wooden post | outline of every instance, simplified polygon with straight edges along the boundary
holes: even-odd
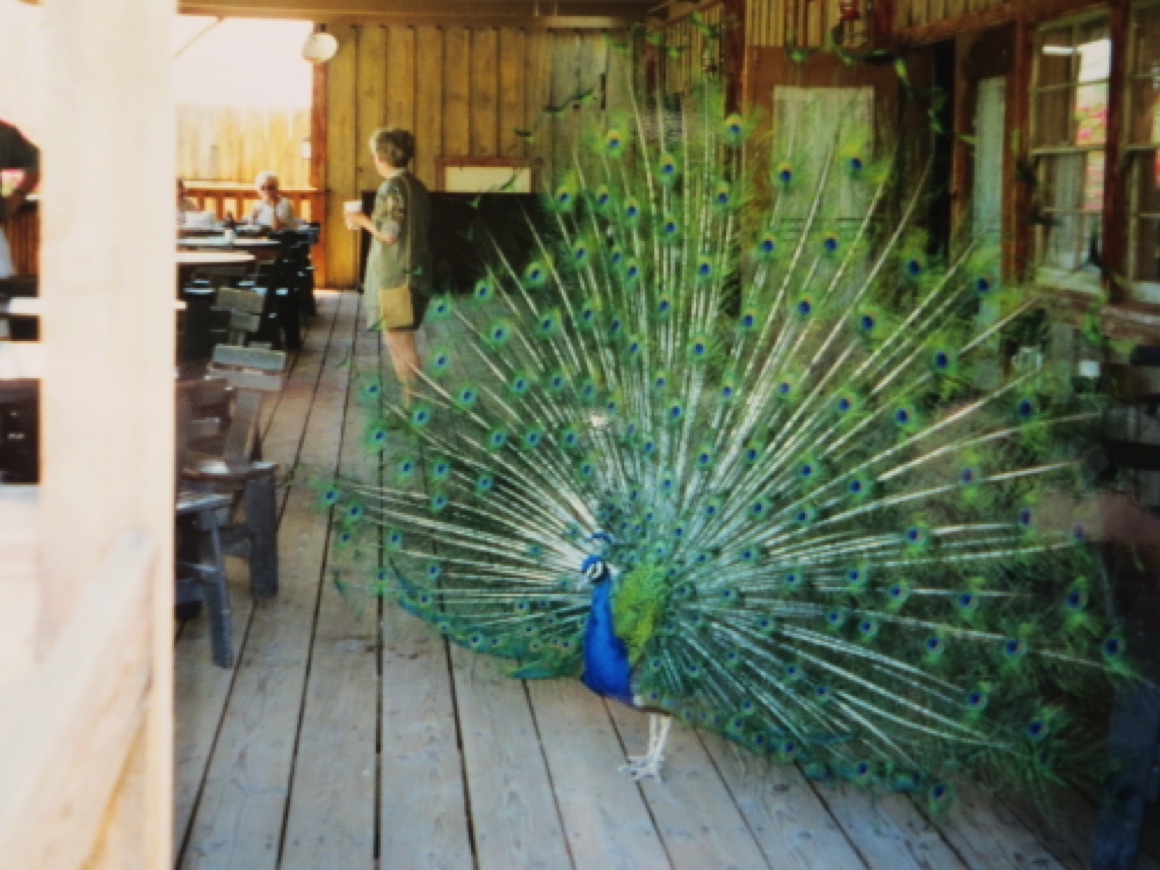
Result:
[[[1111,302],[1122,301],[1126,292],[1121,280],[1127,275],[1128,262],[1126,241],[1129,231],[1127,216],[1127,193],[1125,179],[1122,142],[1124,135],[1125,100],[1128,71],[1128,3],[1123,0],[1111,0],[1109,15],[1109,36],[1112,45],[1120,48],[1113,51],[1108,86],[1108,103],[1106,123],[1105,181],[1101,238],[1103,261],[1107,269],[1104,277]]]
[[[311,220],[319,222],[323,232],[347,232],[344,226],[328,227],[326,221],[329,196],[327,179],[327,64],[315,64],[313,68],[311,120],[311,151],[309,185],[319,192],[311,202]],[[319,286],[330,286],[330,280],[326,250],[327,246],[324,238],[321,243],[314,246],[312,253]]]
[[[121,533],[132,530],[155,544],[149,604],[148,702],[143,740],[137,740],[127,765],[145,774],[125,778],[108,818],[124,818],[134,803],[142,808],[133,822],[138,833],[102,856],[105,865],[163,867],[171,863],[173,582],[175,273],[172,194],[175,172],[170,29],[175,10],[173,0],[57,0],[45,4],[48,80],[43,148],[42,283],[45,313],[42,323],[47,362],[42,395],[42,537],[43,595],[41,650],[55,645],[78,600]]]

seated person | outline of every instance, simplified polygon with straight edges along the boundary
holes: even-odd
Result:
[[[185,186],[182,179],[178,178],[176,182],[176,209],[177,223],[179,227],[183,226],[186,220],[186,213],[195,213],[199,211],[197,206],[192,199],[187,196]]]
[[[258,174],[255,181],[255,185],[262,199],[256,204],[248,217],[249,222],[266,227],[271,231],[294,230],[298,228],[300,222],[294,214],[292,202],[280,194],[278,178],[273,172],[265,171]]]

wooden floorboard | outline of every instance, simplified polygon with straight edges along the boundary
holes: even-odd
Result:
[[[323,571],[293,773],[281,864],[283,868],[372,867],[375,854],[375,800],[377,769],[378,683],[378,601],[356,616],[351,604],[330,580],[330,552]],[[372,468],[377,474],[378,458],[367,451],[362,442],[371,414],[348,382],[338,471],[343,475],[365,476]],[[378,337],[361,329],[362,313],[346,306],[336,334],[350,340],[355,351],[349,372],[356,377],[361,370],[378,371]],[[366,577],[373,575],[378,566],[378,553],[369,551],[352,554],[346,561]]]
[[[855,870],[866,866],[852,846],[844,832],[795,765],[774,763],[733,744],[706,734],[702,739],[770,865],[779,870],[808,870],[821,867],[837,870]]]
[[[577,868],[640,870],[672,867],[656,829],[640,787],[618,769],[623,759],[618,735],[602,699],[587,691],[577,680],[530,681],[528,686],[537,726],[547,760],[568,846]]]
[[[641,785],[662,840],[675,868],[733,867],[744,868],[761,868],[769,865],[754,835],[721,778],[715,765],[696,734],[690,729],[674,724],[667,744],[663,783],[649,778]],[[625,754],[643,754],[648,742],[648,717],[617,704],[609,704],[621,736]]]
[[[183,862],[185,866],[257,870],[278,865],[307,666],[328,528],[315,509],[313,489],[300,482],[291,485],[279,530],[280,589],[277,598],[255,604],[250,630],[210,763],[202,798],[196,809]],[[298,460],[316,467],[336,466],[342,428],[335,426],[341,418],[349,369],[335,365],[350,347],[333,341],[328,345]],[[344,315],[350,320],[356,300],[339,296],[338,334],[342,335]],[[274,461],[294,462],[272,448],[273,437],[267,441],[267,456]]]
[[[513,867],[559,868],[572,866],[540,741],[522,683],[502,674],[503,663],[491,657],[481,657],[459,647],[452,647],[452,660],[477,861],[481,870],[502,870]]]
[[[389,603],[365,598],[361,611],[330,582],[329,533],[310,481],[339,471],[375,478],[379,461],[360,444],[369,410],[356,399],[355,381],[384,362],[376,337],[363,331],[358,295],[319,293],[320,308],[281,396],[266,416],[265,455],[289,473],[279,531],[282,589],[275,600],[252,604],[244,564],[233,559],[229,569],[238,665],[233,671],[212,666],[204,618],[188,623],[178,635],[175,842],[181,866],[213,868],[515,868],[817,868],[1075,868],[1087,866],[1094,809],[1078,792],[1056,807],[1065,823],[1049,828],[1032,812],[978,790],[964,789],[950,815],[932,818],[915,800],[808,781],[796,767],[773,765],[716,736],[673,727],[664,782],[635,783],[618,769],[626,753],[644,750],[648,717],[590,695],[575,681],[521,683],[505,676],[506,662],[472,655]],[[455,319],[427,328],[422,344],[458,347]],[[343,557],[367,576],[377,571],[379,555],[370,552]]]
[[[174,848],[179,851],[186,845],[192,816],[237,671],[218,668],[211,665],[207,619],[202,618],[186,622],[175,652],[175,752]],[[302,350],[294,358],[287,383],[265,424],[264,434],[267,457],[283,463],[282,477],[296,461],[305,419],[313,403],[322,360],[327,349],[338,308],[336,296],[322,296],[316,318]],[[245,656],[245,640],[254,603],[249,591],[248,565],[241,559],[229,558],[227,563],[235,656],[239,660]]]

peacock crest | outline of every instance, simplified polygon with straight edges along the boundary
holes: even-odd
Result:
[[[338,584],[387,596],[459,645],[512,659],[514,677],[582,676],[596,666],[625,669],[633,704],[727,736],[758,754],[799,763],[813,776],[924,792],[936,807],[949,799],[948,781],[968,768],[1034,783],[1051,779],[1087,757],[1089,712],[1108,694],[1109,678],[1126,671],[1123,640],[1105,618],[1106,598],[1083,532],[1058,506],[1083,495],[1078,446],[1098,411],[1044,371],[1017,372],[984,390],[1003,333],[1040,304],[1031,293],[1001,281],[997,249],[964,241],[952,257],[938,256],[921,229],[924,174],[852,123],[783,106],[770,120],[725,113],[721,93],[708,86],[685,95],[679,107],[638,96],[580,137],[571,166],[547,185],[540,212],[528,216],[529,248],[518,261],[497,248],[474,286],[435,300],[421,397],[408,408],[387,403],[377,380],[363,389],[378,414],[365,443],[383,458],[378,480],[328,482],[322,489],[340,547],[381,549],[383,568],[370,578],[339,569]],[[596,556],[606,576],[587,584],[580,567]]]

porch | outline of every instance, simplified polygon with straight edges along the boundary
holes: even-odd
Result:
[[[875,799],[852,788],[808,781],[795,767],[773,765],[713,735],[674,728],[664,782],[635,783],[616,766],[647,741],[647,718],[595,697],[575,681],[522,683],[505,677],[501,662],[448,645],[418,620],[375,601],[359,615],[328,580],[328,534],[306,471],[356,472],[369,461],[360,444],[367,412],[351,390],[358,375],[382,364],[376,335],[361,329],[360,295],[321,292],[318,314],[265,426],[264,456],[298,472],[281,492],[281,591],[272,601],[251,602],[242,561],[229,565],[238,666],[228,671],[212,665],[204,617],[179,626],[176,647],[176,768],[174,848],[178,865],[190,868],[629,867],[918,868],[1087,867],[1094,819],[1093,798],[1071,789],[1058,793],[1054,826],[1027,807],[974,790],[964,790],[953,813],[932,820],[919,802],[897,795]],[[1150,848],[1157,857],[1160,825],[1152,823]],[[1156,857],[1142,857],[1140,868],[1160,868]],[[449,329],[446,320],[425,330]]]

